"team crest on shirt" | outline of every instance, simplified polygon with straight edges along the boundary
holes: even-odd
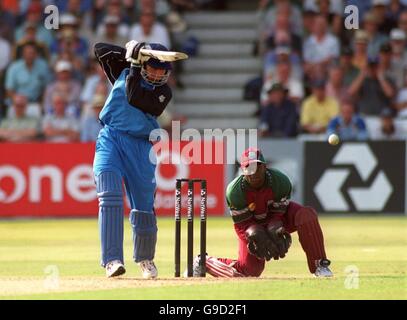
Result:
[[[163,103],[165,101],[166,97],[164,95],[160,95],[159,98],[160,103]]]
[[[250,203],[248,207],[249,211],[253,212],[254,210],[255,212],[256,207],[256,203],[254,202],[252,203]]]

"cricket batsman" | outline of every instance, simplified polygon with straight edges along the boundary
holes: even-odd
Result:
[[[241,167],[243,174],[235,179],[228,185],[226,193],[227,201],[234,224],[234,228],[237,234],[239,243],[238,260],[222,258],[207,257],[206,268],[207,272],[215,277],[259,277],[264,270],[265,262],[273,259],[277,260],[285,257],[291,245],[291,238],[290,233],[297,232],[300,243],[307,257],[309,271],[317,277],[330,277],[334,276],[329,268],[330,262],[326,256],[323,235],[316,212],[313,208],[303,206],[290,200],[292,186],[287,176],[275,169],[267,168],[265,160],[260,150],[253,148],[248,148],[241,157]],[[199,259],[194,260],[194,273],[199,272]]]
[[[155,177],[155,162],[150,160],[150,151],[152,147],[149,137],[151,131],[160,128],[156,118],[161,115],[172,97],[172,91],[166,83],[171,69],[171,63],[152,58],[144,61],[140,51],[143,48],[164,51],[169,51],[163,45],[154,43],[148,44],[132,40],[126,44],[126,48],[98,42],[94,47],[95,55],[113,87],[99,116],[103,127],[98,136],[94,161],[94,173],[99,204],[99,228],[101,244],[101,264],[106,270],[107,277],[115,277],[125,273],[123,254],[123,227],[124,211],[122,186],[123,182],[131,207],[129,219],[132,227],[134,248],[133,259],[140,265],[143,278],[157,278],[157,269],[154,263],[154,259],[157,236],[157,224],[153,205],[156,186]]]

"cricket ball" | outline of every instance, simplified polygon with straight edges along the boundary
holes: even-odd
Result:
[[[337,145],[339,142],[340,141],[338,135],[334,134],[331,134],[328,139],[329,144],[332,145]]]

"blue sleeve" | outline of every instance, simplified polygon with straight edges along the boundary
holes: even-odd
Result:
[[[15,90],[16,88],[16,80],[15,75],[16,77],[16,72],[14,71],[15,67],[15,64],[12,64],[8,69],[6,73],[5,84],[5,88],[8,90]]]
[[[327,131],[326,133],[328,137],[330,135],[336,133],[337,128],[339,123],[338,122],[338,118],[336,117],[332,119],[329,123],[327,127]]]
[[[357,140],[367,140],[369,137],[366,125],[363,119],[362,118],[358,118],[356,124],[356,125],[358,129],[357,138]]]

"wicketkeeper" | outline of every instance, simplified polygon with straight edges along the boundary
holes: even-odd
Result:
[[[155,253],[157,234],[157,224],[153,206],[156,185],[155,178],[155,163],[150,160],[150,152],[152,145],[149,139],[150,132],[160,127],[156,119],[165,109],[172,96],[171,90],[166,83],[171,69],[171,63],[151,58],[145,62],[139,50],[143,48],[165,51],[169,51],[163,45],[152,43],[148,45],[133,40],[126,44],[126,48],[104,43],[97,43],[94,48],[96,56],[113,87],[99,116],[103,127],[98,136],[94,161],[94,172],[99,203],[99,224],[101,244],[101,263],[108,277],[114,277],[125,273],[123,254],[123,182],[131,206],[130,221],[133,229],[134,261],[141,266],[143,278],[157,278],[157,270],[153,261]]]
[[[283,259],[291,246],[291,238],[290,233],[297,232],[302,247],[307,257],[309,271],[317,277],[332,277],[333,275],[329,268],[330,262],[326,256],[323,235],[316,212],[313,208],[303,206],[290,200],[292,186],[287,176],[275,169],[267,168],[265,160],[260,150],[249,147],[243,154],[241,158],[241,167],[243,174],[235,179],[228,185],[226,193],[228,206],[234,223],[234,227],[238,237],[239,247],[238,259],[207,257],[206,268],[208,273],[216,277],[257,277],[261,275],[264,269],[266,261]],[[194,275],[199,272],[199,259],[194,260]]]

